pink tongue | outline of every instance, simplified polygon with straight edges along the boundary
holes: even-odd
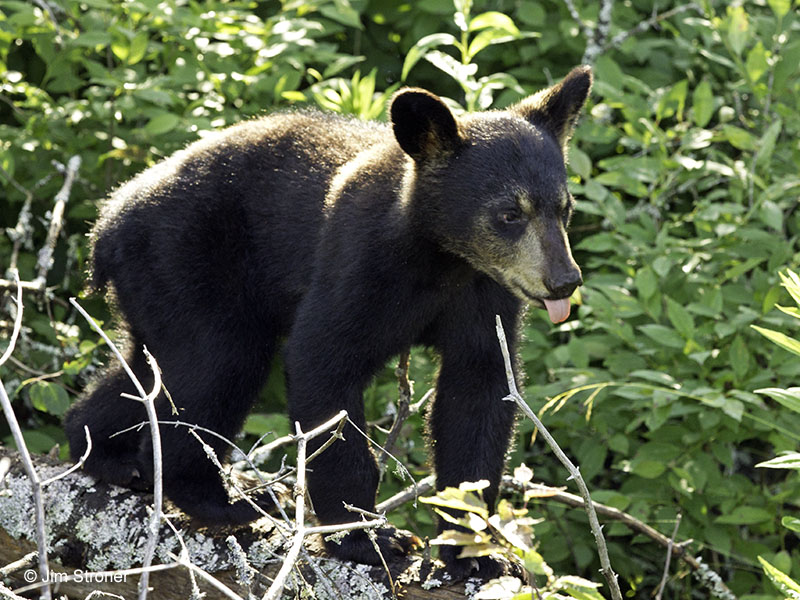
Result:
[[[548,312],[550,320],[554,323],[559,323],[564,321],[569,317],[570,311],[570,302],[569,298],[564,298],[566,299],[552,300],[544,299],[543,301]]]

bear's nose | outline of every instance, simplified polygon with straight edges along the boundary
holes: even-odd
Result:
[[[544,281],[546,287],[552,298],[557,299],[567,298],[571,296],[575,289],[580,286],[583,282],[580,271],[575,270],[571,270],[562,273],[552,278],[549,278]]]

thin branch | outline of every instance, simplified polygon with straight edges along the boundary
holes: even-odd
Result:
[[[295,437],[297,441],[297,476],[294,489],[295,501],[295,530],[291,547],[285,557],[283,564],[270,587],[263,596],[263,600],[274,600],[279,597],[284,588],[286,579],[293,568],[303,547],[304,538],[308,535],[309,528],[305,527],[305,519],[306,467],[307,463],[306,450],[308,441],[328,431],[336,424],[338,432],[344,422],[348,420],[347,411],[343,410],[329,420],[308,432],[303,433],[298,422],[295,423]]]
[[[680,524],[682,515],[678,513],[672,535],[668,543],[664,569],[661,581],[659,587],[655,596],[655,600],[661,600],[662,595],[669,577],[669,569],[672,556],[672,551]]]
[[[27,569],[36,564],[38,556],[38,553],[34,551],[11,563],[10,563],[4,567],[0,568],[0,579],[4,579],[8,578],[12,574]]]
[[[180,557],[184,559],[187,562],[191,562],[189,556],[189,552],[182,535],[165,513],[162,518],[175,535],[181,548],[181,552]],[[188,570],[192,589],[190,599],[195,600],[202,598],[195,576],[195,572],[190,569]]]
[[[160,433],[155,405],[155,400],[161,389],[161,375],[160,370],[154,358],[145,347],[143,349],[148,363],[152,369],[154,377],[154,383],[151,392],[143,398],[149,421],[153,453],[154,486],[153,510],[150,518],[149,529],[150,529],[143,562],[143,567],[148,567],[152,564],[158,539],[159,529],[161,520],[163,503],[163,478],[162,453]],[[145,571],[139,581],[139,600],[146,600],[149,580],[149,572]]]
[[[376,505],[376,512],[380,514],[388,513],[406,503],[432,491],[435,487],[435,476],[429,475],[411,486],[380,503]]]
[[[150,393],[146,393],[142,385],[116,346],[97,323],[78,303],[75,298],[70,298],[70,302],[103,339],[118,359],[139,394],[139,400],[144,403],[150,425],[151,439],[153,450],[153,509],[150,520],[148,540],[143,561],[143,568],[147,569],[152,562],[154,556],[162,514],[163,500],[162,454],[160,433],[155,405],[155,399],[161,391],[161,377],[160,370],[155,360],[145,347],[143,350],[148,363],[154,374],[154,385]],[[139,600],[146,600],[149,580],[149,571],[143,570],[139,583]],[[70,170],[80,164],[80,159],[75,165],[71,158],[70,163]]]
[[[19,275],[17,270],[13,268],[12,273],[17,290],[16,305],[16,315],[11,337],[10,337],[7,349],[0,358],[0,367],[6,362],[13,352],[22,326],[22,313],[23,309],[22,294],[22,287],[20,284]]]
[[[669,548],[671,540],[666,536],[654,528],[629,514],[613,507],[592,501],[592,505],[597,513],[607,518],[621,522],[632,530],[642,534],[663,546]],[[579,496],[565,491],[561,488],[555,488],[541,484],[523,483],[510,476],[504,476],[502,482],[503,488],[536,492],[537,496],[548,498],[569,506],[580,508],[585,508],[585,500]],[[703,572],[707,573],[711,570],[697,557],[687,554],[685,548],[694,540],[688,539],[676,544],[672,539],[671,553],[680,558],[693,569],[695,573]],[[726,598],[735,600],[735,596],[721,581],[720,576],[713,572],[710,576],[710,583],[717,587],[716,593],[722,594]]]
[[[35,292],[39,293],[43,291],[39,283],[27,281],[21,281],[19,287],[23,290],[27,292]],[[0,278],[0,290],[13,289],[17,287],[16,283],[12,280],[4,279]]]
[[[656,26],[662,21],[672,17],[678,14],[692,10],[702,13],[703,11],[701,5],[694,3],[682,5],[653,16],[651,18],[641,22],[635,27],[629,30],[619,33],[612,38],[603,46],[602,50],[605,51],[609,49],[619,47],[624,41],[633,36],[645,32],[651,28]]]
[[[46,285],[46,276],[53,264],[53,253],[57,239],[62,227],[64,211],[82,159],[78,154],[69,159],[63,185],[55,197],[55,204],[52,212],[46,241],[38,255],[37,265],[38,273],[32,284],[37,285],[43,291]]]
[[[392,452],[403,426],[410,415],[410,404],[413,393],[411,384],[408,375],[410,356],[410,351],[406,350],[400,356],[395,372],[398,382],[399,392],[397,410],[394,421],[385,441],[384,447],[385,453],[381,453],[378,459],[378,465],[381,479],[385,473],[388,454]]]
[[[39,569],[40,581],[44,582],[41,597],[46,600],[51,600],[52,594],[49,583],[50,579],[47,552],[47,542],[44,505],[41,482],[32,460],[14,412],[13,408],[2,381],[0,379],[0,400],[3,410],[26,472],[31,482],[32,492],[34,503],[36,530],[36,541],[39,553]],[[21,326],[23,312],[22,289],[18,284],[17,291],[17,308],[14,328],[7,348],[0,360],[0,365],[6,362],[14,349]],[[18,272],[14,269],[12,275],[15,281],[19,282]]]
[[[560,448],[555,440],[540,420],[523,399],[518,391],[512,366],[505,334],[500,316],[496,314],[496,322],[497,334],[503,356],[510,394],[503,401],[514,401],[527,417],[531,419],[559,460],[567,469],[570,474],[570,479],[574,479],[585,501],[585,508],[598,549],[602,572],[608,584],[614,600],[623,600],[616,575],[611,566],[605,541],[588,489],[578,469]]]
[[[313,534],[318,534],[322,535],[331,534],[360,529],[369,529],[385,525],[387,521],[384,517],[363,521],[356,521],[348,523],[343,523],[331,525],[325,525],[306,527],[305,532],[306,536]]]
[[[295,532],[292,544],[284,559],[283,563],[273,582],[263,597],[263,600],[276,600],[281,594],[284,588],[286,579],[296,563],[305,538],[305,502],[306,484],[305,480],[306,472],[306,448],[308,440],[307,434],[303,435],[299,422],[295,422],[297,441],[297,478],[295,486]]]
[[[583,31],[585,37],[589,40],[593,36],[592,28],[581,18],[576,6],[575,5],[573,0],[564,0],[566,6],[571,16],[576,22]]]
[[[84,426],[84,428],[87,446],[85,451],[76,464],[61,473],[45,480],[41,482],[42,487],[61,479],[74,472],[82,468],[92,449],[92,442],[89,430],[87,426]]]

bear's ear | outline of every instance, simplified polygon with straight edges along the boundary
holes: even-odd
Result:
[[[452,113],[440,98],[422,89],[408,88],[399,91],[393,98],[390,105],[390,114],[395,137],[402,149],[417,162],[451,153],[458,146],[460,139],[457,123]]]
[[[541,91],[517,104],[510,109],[535,124],[544,127],[552,133],[564,149],[574,129],[580,112],[588,96],[592,83],[592,72],[590,66],[580,66],[575,68],[559,83],[551,87]]]

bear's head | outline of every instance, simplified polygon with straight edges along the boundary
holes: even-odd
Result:
[[[404,184],[404,198],[419,230],[446,250],[464,258],[476,269],[488,274],[525,301],[547,309],[552,322],[564,321],[570,313],[569,297],[582,282],[581,272],[572,256],[566,232],[573,209],[573,201],[568,190],[565,162],[566,146],[591,87],[592,75],[589,67],[576,67],[559,83],[505,110],[476,113],[456,118],[443,101],[427,91],[412,88],[399,91],[391,101],[390,112],[395,138],[413,165]]]

